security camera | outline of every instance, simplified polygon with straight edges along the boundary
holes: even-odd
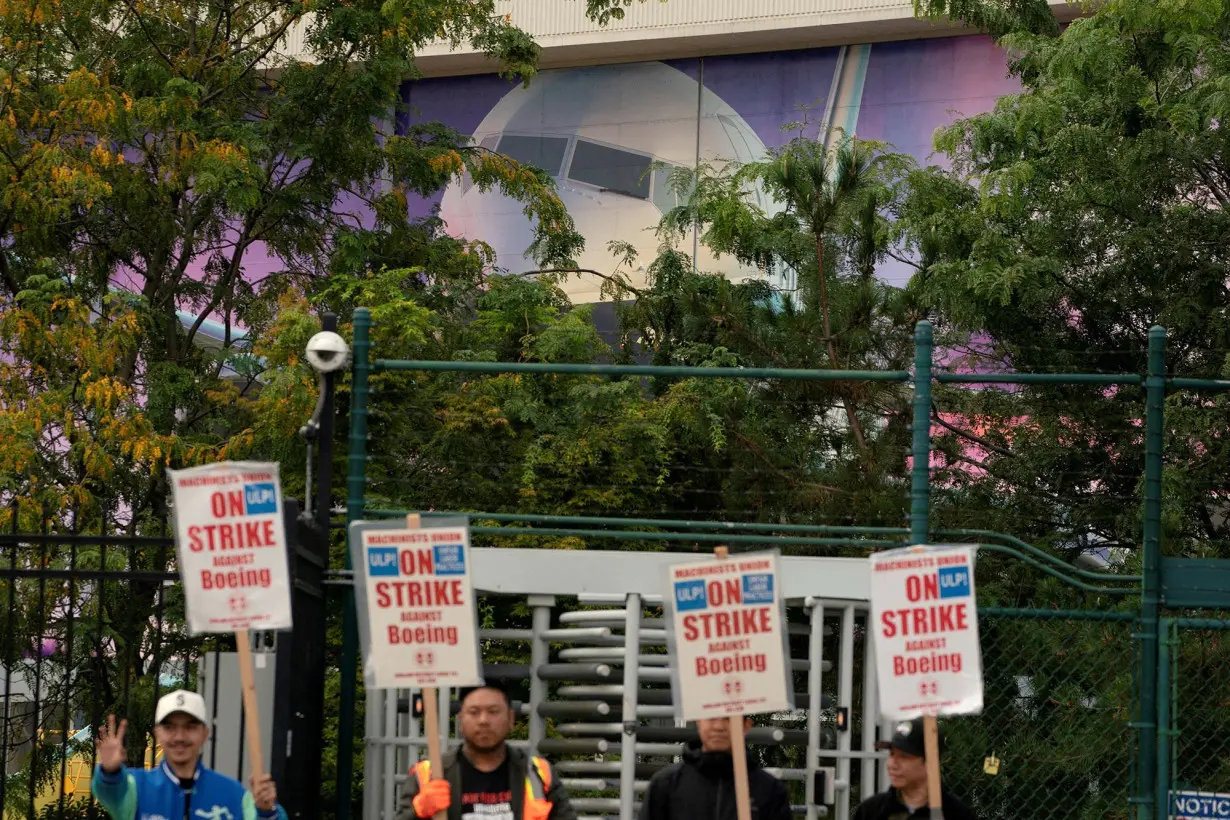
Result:
[[[335,372],[345,367],[349,360],[349,349],[344,339],[337,333],[330,331],[317,332],[308,342],[306,353],[308,362],[318,373],[326,374]]]

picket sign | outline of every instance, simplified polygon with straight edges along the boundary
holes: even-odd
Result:
[[[168,471],[172,493],[172,514],[178,561],[190,635],[233,632],[236,638],[250,767],[254,779],[265,774],[249,629],[276,630],[292,628],[290,582],[278,463],[221,462],[188,469]]]
[[[886,718],[903,721],[923,716],[925,760],[928,779],[928,802],[932,820],[943,820],[937,716],[979,714],[983,705],[983,684],[974,578],[975,547],[918,545],[871,554],[871,603],[880,708]]]
[[[744,553],[732,558],[724,545],[715,549],[716,562],[692,561],[667,566],[664,603],[675,715],[681,721],[721,719],[729,721],[738,820],[751,820],[751,810],[744,732],[745,715],[793,709],[793,695],[784,605],[778,575],[778,550]]]
[[[425,527],[419,514],[410,514],[402,521],[354,521],[349,530],[361,643],[364,649],[364,678],[368,689],[419,688],[422,694],[424,727],[432,779],[443,779],[438,687],[468,687],[482,684],[476,607],[473,592],[468,522],[464,519],[432,522]],[[434,820],[445,820],[446,812],[439,812]]]

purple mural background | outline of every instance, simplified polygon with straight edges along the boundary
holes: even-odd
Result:
[[[794,135],[782,126],[807,118],[814,136],[824,121],[854,129],[861,138],[883,140],[924,164],[946,164],[946,158],[933,153],[934,131],[958,118],[990,110],[1000,96],[1020,90],[1016,80],[1007,76],[1005,55],[985,36],[962,37],[833,48],[670,61],[664,63],[703,85],[690,102],[669,106],[640,99],[634,85],[605,99],[609,110],[579,118],[575,131],[582,137],[596,118],[603,135],[612,134],[612,123],[623,123],[623,131],[638,133],[639,145],[628,148],[653,154],[653,146],[645,147],[645,132],[675,128],[670,141],[678,143],[680,129],[703,130],[698,149],[703,158],[717,157],[726,141],[720,126],[706,120],[734,116],[759,151],[782,145]],[[438,121],[472,135],[500,104],[526,93],[493,75],[409,81],[404,87],[405,122]],[[499,252],[498,265],[514,271],[533,270],[532,263],[520,256],[524,237],[510,226],[518,217],[508,201],[475,204],[471,195],[464,219],[447,206],[444,215],[453,232],[490,242]],[[613,271],[616,265],[604,247],[612,238],[635,243],[646,261],[657,247],[651,231],[654,222],[633,228],[645,212],[609,199],[599,205],[583,205],[603,210],[602,221],[577,219],[588,244],[581,266]],[[550,104],[531,100],[523,105],[542,108],[542,134],[559,134],[559,114],[551,115]],[[446,198],[441,195],[411,202],[411,215],[426,216]],[[575,302],[597,299],[596,283],[568,287]],[[884,265],[883,279],[900,285],[910,273],[907,266]],[[553,73],[597,71],[599,76],[638,71],[635,66],[615,66],[602,69],[563,69]],[[710,260],[700,258],[702,269],[719,270]],[[522,132],[527,116],[523,110],[518,116]],[[737,276],[741,271],[721,268],[727,276]],[[568,171],[561,171],[560,182],[567,183]],[[487,123],[486,134],[500,130]],[[691,253],[690,240],[679,247]],[[588,99],[584,107],[599,107]]]

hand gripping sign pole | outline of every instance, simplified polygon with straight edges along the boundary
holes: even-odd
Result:
[[[872,618],[881,713],[890,720],[909,720],[923,716],[929,806],[932,820],[943,820],[937,716],[979,714],[983,706],[983,685],[973,571],[976,548],[914,546],[875,553],[870,556]]]
[[[468,687],[482,683],[477,634],[477,616],[471,582],[468,524],[465,519],[436,520],[424,527],[420,516],[412,513],[403,521],[358,521],[351,523],[350,536],[360,636],[364,652],[364,680],[369,689],[421,688],[423,701],[425,733],[432,779],[443,778],[438,701],[438,686]],[[440,812],[435,819],[443,820],[445,813]]]
[[[726,547],[715,549],[716,562],[692,562],[668,566],[665,603],[673,697],[679,720],[729,719],[735,779],[737,817],[741,820],[752,818],[743,725],[744,715],[793,709],[793,686],[790,673],[784,603],[777,580],[777,551],[747,553],[730,560]]]
[[[249,629],[286,630],[292,626],[290,583],[280,486],[279,465],[275,463],[223,462],[189,469],[168,471],[172,490],[174,529],[179,570],[185,595],[188,629],[191,634],[235,632],[237,646],[251,774],[255,779],[265,774]]]

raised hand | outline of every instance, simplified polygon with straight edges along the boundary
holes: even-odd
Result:
[[[124,744],[124,738],[127,727],[127,720],[120,720],[117,726],[115,715],[109,715],[107,722],[104,726],[99,727],[98,736],[96,742],[97,761],[105,772],[112,773],[118,772],[126,761],[126,750]]]

